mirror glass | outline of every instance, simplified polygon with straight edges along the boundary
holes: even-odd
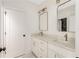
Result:
[[[41,10],[39,14],[39,30],[42,31],[47,31],[48,29],[48,14],[46,10],[45,8],[45,10]]]
[[[65,7],[65,4],[61,4],[63,5],[58,6],[58,11],[57,9],[58,15],[57,13],[58,17],[57,16],[58,20],[58,30],[62,32],[75,32],[75,5],[74,4],[69,6],[66,5]]]
[[[40,15],[40,30],[45,31],[47,30],[47,13],[43,13],[45,14]]]
[[[72,48],[75,49],[75,33],[76,31],[75,31],[75,24],[76,24],[75,21],[77,20],[75,19],[75,3],[74,2],[72,2],[72,0],[69,0],[69,1],[65,2],[57,6],[57,24],[58,24],[58,32],[62,33],[63,36],[65,38],[65,42],[63,40],[60,39],[60,42],[64,43],[64,44],[68,44],[68,46],[70,46]],[[71,2],[72,2],[72,3]],[[73,3],[73,4],[72,4]],[[66,42],[66,43],[65,42]]]

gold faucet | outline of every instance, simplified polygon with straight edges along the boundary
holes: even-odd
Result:
[[[68,37],[67,33],[63,36],[65,37],[65,41],[68,41],[67,37]]]

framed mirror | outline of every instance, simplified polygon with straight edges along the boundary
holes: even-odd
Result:
[[[48,13],[46,8],[42,9],[39,13],[39,30],[42,31],[47,31],[48,29]]]
[[[75,32],[75,4],[69,4],[71,0],[70,0],[62,4],[60,4],[57,8],[57,19],[58,21],[57,20],[58,26],[58,31],[63,32]]]

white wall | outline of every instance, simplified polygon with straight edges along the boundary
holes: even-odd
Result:
[[[75,30],[75,26],[76,22],[75,24],[76,20],[75,15],[71,15],[73,16],[68,17],[69,23],[68,27],[69,25],[69,32],[77,32]]]
[[[2,4],[2,0],[0,0],[0,45],[2,48],[3,42],[3,36],[4,32],[3,34],[3,26],[4,28],[3,24],[3,20],[4,22],[3,17],[3,9]]]
[[[76,50],[76,56],[79,57],[79,0],[76,0],[76,44],[75,42]]]
[[[38,11],[44,8],[47,8],[48,14],[48,31],[44,33],[53,34],[54,34],[58,32],[57,27],[57,10],[56,1],[54,0],[46,0],[45,2],[41,4],[38,8],[39,10]]]
[[[65,17],[69,17],[69,16],[75,15],[75,9],[74,9],[75,8],[75,5],[72,5],[65,8],[64,9],[59,9],[62,8],[62,7],[60,7],[58,8],[58,17],[60,19]],[[63,6],[63,7],[65,7]]]
[[[51,5],[50,7],[49,5],[48,12],[48,16],[49,14],[48,18],[49,22],[48,20],[48,29],[49,27],[48,32],[52,34],[53,34],[57,32],[58,32],[57,29],[57,10],[55,5]]]
[[[1,42],[1,0],[0,1],[0,44]],[[1,43],[0,46],[1,48]]]
[[[28,23],[28,26],[26,26],[31,28],[31,30],[29,30],[29,28],[28,28],[28,30],[33,32],[38,31],[38,25],[37,24],[38,23],[38,14],[37,14],[37,11],[36,8],[37,6],[25,0],[7,0],[5,1],[5,8],[7,8],[7,9],[13,9],[13,10],[17,10],[18,11],[19,10],[19,11],[24,11],[26,13],[26,16],[27,18],[26,18],[27,22],[26,23]],[[34,23],[32,24],[32,23]],[[32,25],[32,26],[31,26]]]

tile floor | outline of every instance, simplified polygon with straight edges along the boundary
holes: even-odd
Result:
[[[31,51],[30,53],[21,55],[14,58],[36,58],[36,57]],[[6,57],[1,54],[3,53],[0,53],[0,58],[4,58]]]
[[[23,56],[17,57],[20,58],[36,58],[34,54],[31,52],[30,53],[22,55]]]

